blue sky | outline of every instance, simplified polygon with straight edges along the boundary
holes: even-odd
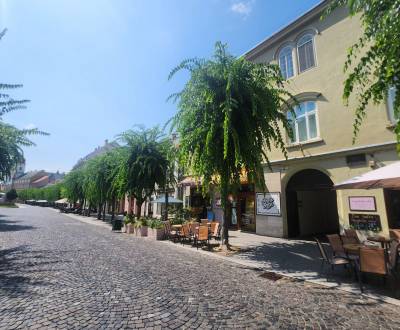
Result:
[[[28,109],[6,115],[3,119],[20,127],[37,127],[50,133],[50,137],[34,137],[37,147],[26,149],[27,170],[39,169],[68,171],[80,157],[84,156],[107,139],[112,140],[119,133],[137,124],[148,126],[165,123],[176,112],[176,105],[165,102],[168,95],[181,89],[187,76],[181,74],[171,82],[167,81],[168,72],[183,59],[193,57],[207,57],[212,53],[215,41],[228,42],[230,53],[240,55],[318,3],[319,0],[67,0],[0,0],[0,29],[8,28],[8,33],[0,43],[0,70],[2,83],[23,83],[25,88],[11,93],[14,98],[27,98],[31,100]]]

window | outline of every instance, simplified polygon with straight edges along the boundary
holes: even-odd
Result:
[[[279,56],[279,65],[283,78],[287,79],[293,76],[294,75],[293,64],[292,51],[292,47],[288,46],[287,46],[280,51]]]
[[[304,36],[298,41],[297,47],[298,57],[299,72],[302,72],[306,70],[315,66],[314,46],[313,41],[313,36],[309,34],[308,34]]]
[[[388,96],[387,104],[388,108],[388,115],[389,119],[392,124],[396,124],[398,120],[398,119],[395,118],[394,109],[394,104],[396,96],[396,88],[394,87],[392,87],[389,89]]]
[[[293,136],[290,140],[291,143],[299,143],[314,139],[318,137],[317,112],[316,105],[317,104],[313,101],[302,102],[302,103],[294,108],[295,118],[292,112],[288,112],[287,117],[290,123],[291,127],[293,131]]]

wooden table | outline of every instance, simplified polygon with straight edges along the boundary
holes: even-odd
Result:
[[[345,251],[349,254],[355,255],[359,255],[359,249],[365,246],[362,244],[358,244],[352,243],[354,244],[344,244],[343,247]]]
[[[376,242],[380,243],[382,248],[384,248],[388,246],[390,244],[391,240],[383,236],[371,236],[367,237],[368,242],[369,241]]]

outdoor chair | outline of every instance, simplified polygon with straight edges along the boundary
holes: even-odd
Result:
[[[172,231],[171,223],[169,221],[165,221],[165,234],[167,238],[173,240],[174,243],[178,237],[179,239],[177,231],[173,230]]]
[[[334,234],[330,235],[326,235],[327,238],[329,242],[333,252],[333,255],[336,257],[342,257],[347,258],[346,253],[343,247],[343,243],[339,235],[337,234]]]
[[[395,276],[396,280],[398,276],[398,272],[397,271],[400,264],[400,242],[396,240],[393,240],[390,245],[389,256],[389,266],[392,273]]]
[[[385,249],[376,247],[362,247],[359,251],[359,262],[358,267],[359,274],[358,278],[361,292],[363,292],[362,277],[361,275],[364,273],[374,274],[378,275],[383,276],[385,284],[386,282],[386,278],[389,274]]]
[[[204,244],[206,241],[209,250],[210,248],[209,237],[208,230],[208,226],[199,226],[195,235],[195,243],[197,250],[200,242],[201,243]]]
[[[199,223],[197,222],[193,222],[191,223],[190,224],[190,233],[192,238],[194,238],[196,231],[199,226]]]
[[[201,219],[201,224],[203,225],[207,225],[209,221],[207,220],[209,219]]]
[[[219,240],[220,236],[220,223],[218,222],[216,222],[211,224],[211,231],[210,236],[216,240]]]
[[[184,244],[186,240],[187,241],[190,242],[191,240],[190,229],[190,225],[188,224],[183,224],[181,229],[180,236],[181,243]]]
[[[317,238],[314,238],[317,244],[317,246],[322,257],[321,270],[323,270],[325,263],[329,264],[331,266],[331,270],[333,273],[335,265],[336,266],[343,266],[346,268],[350,263],[350,262],[347,258],[334,256],[331,258],[329,258],[325,250],[325,249],[321,243]]]
[[[361,244],[361,242],[359,238],[356,230],[352,229],[344,229],[345,235],[342,237],[345,238],[348,243],[346,243],[342,242],[345,244]]]

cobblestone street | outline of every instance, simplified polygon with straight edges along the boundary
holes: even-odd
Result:
[[[260,272],[232,263],[162,243],[111,232],[105,228],[84,223],[44,208],[26,206],[18,209],[0,209],[0,329],[53,328],[78,329],[117,328],[271,328],[294,329],[301,328],[320,329],[400,329],[400,308],[372,300],[362,299],[358,296],[319,286],[285,279],[276,281],[263,277]]]

